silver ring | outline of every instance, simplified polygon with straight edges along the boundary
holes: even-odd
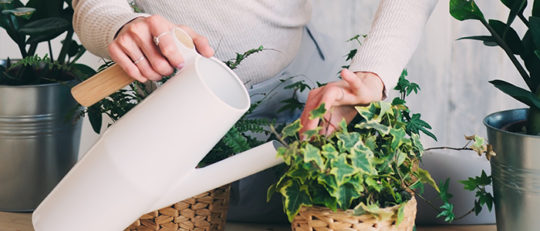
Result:
[[[155,45],[158,46],[159,46],[160,40],[159,42],[160,37],[161,37],[170,33],[171,33],[171,31],[168,31],[164,32],[158,35],[159,36],[154,36],[153,39]]]
[[[135,64],[137,64],[145,59],[144,55],[143,57],[142,55],[141,57],[134,61],[132,62]]]

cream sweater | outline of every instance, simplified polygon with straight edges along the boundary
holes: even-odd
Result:
[[[135,0],[136,5],[147,14],[134,13],[126,0],[73,0],[74,14],[73,20],[74,28],[84,46],[91,52],[99,56],[108,57],[107,48],[117,32],[123,25],[136,17],[152,14],[159,14],[174,23],[186,25],[208,38],[210,44],[216,51],[215,57],[222,60],[233,58],[236,52],[242,52],[262,45],[269,50],[248,58],[236,71],[242,80],[249,85],[260,82],[272,77],[289,64],[296,54],[299,48],[304,26],[309,22],[311,15],[311,0]],[[368,36],[351,63],[350,70],[355,71],[368,71],[377,73],[382,79],[387,89],[395,85],[402,69],[406,64],[415,49],[420,38],[425,24],[437,0],[381,0]]]

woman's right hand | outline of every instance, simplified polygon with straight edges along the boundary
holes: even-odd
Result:
[[[181,52],[176,46],[171,33],[175,27],[179,27],[188,33],[192,39],[198,52],[205,57],[213,57],[214,51],[209,45],[208,40],[188,27],[174,24],[162,17],[157,15],[146,17],[139,17],[124,25],[108,48],[109,55],[129,76],[141,82],[145,82],[148,80],[159,80],[164,76],[172,74],[175,69],[182,69],[184,62]],[[153,43],[156,37],[158,37],[158,44]]]

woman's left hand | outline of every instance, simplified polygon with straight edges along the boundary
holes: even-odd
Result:
[[[300,132],[301,138],[304,131],[315,129],[320,123],[323,127],[322,134],[328,135],[334,132],[338,126],[339,122],[344,118],[348,124],[354,118],[357,112],[354,106],[361,105],[365,105],[371,102],[382,100],[384,85],[381,79],[375,73],[367,72],[353,72],[347,69],[342,69],[341,74],[342,80],[331,82],[324,86],[310,91],[308,97],[304,110],[300,118],[302,126]],[[323,103],[325,104],[326,112],[323,122],[318,119],[310,119],[310,113]]]

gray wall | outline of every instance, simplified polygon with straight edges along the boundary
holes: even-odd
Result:
[[[462,146],[464,142],[463,135],[477,134],[486,136],[482,122],[483,117],[492,112],[523,106],[498,91],[486,81],[498,78],[522,85],[517,73],[501,49],[484,47],[481,43],[473,41],[456,41],[456,38],[469,35],[478,35],[487,33],[478,22],[458,22],[448,15],[448,0],[441,0],[433,13],[419,46],[408,65],[409,79],[420,84],[422,91],[408,100],[413,111],[422,113],[422,118],[427,121],[434,127],[433,131],[438,138],[438,142],[424,138],[424,147],[443,146]],[[364,34],[368,33],[371,20],[375,12],[378,1],[368,0],[314,0],[313,22],[314,27],[341,42],[355,34]],[[489,168],[488,162],[472,153],[434,152],[425,154],[424,168],[432,170],[435,177],[440,180],[451,178],[457,213],[462,213],[471,207],[473,199],[470,194],[463,191],[457,181],[480,173],[481,168]],[[505,20],[507,12],[498,1],[488,0],[476,0],[487,17]],[[0,36],[0,58],[19,56],[15,45],[2,30]],[[97,140],[86,120],[83,130],[81,153],[85,152]],[[424,223],[434,222],[433,212],[420,201],[419,220]],[[492,223],[494,219],[492,214],[486,214],[480,217],[471,216],[461,221],[465,223]],[[87,54],[83,58],[84,62],[94,67],[99,65],[99,58]]]

